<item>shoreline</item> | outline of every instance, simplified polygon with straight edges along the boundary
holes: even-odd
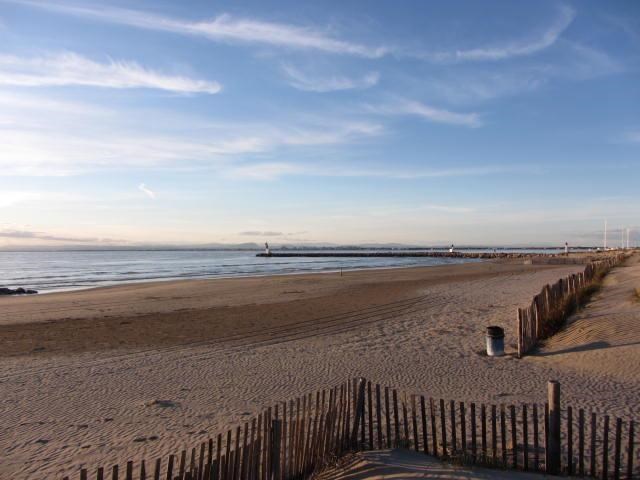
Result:
[[[56,294],[121,287],[132,285],[151,284],[171,282],[207,281],[252,278],[257,278],[304,275],[319,275],[343,272],[354,272],[383,270],[444,267],[448,266],[461,265],[468,263],[486,262],[508,259],[482,258],[457,258],[458,262],[445,263],[441,263],[430,265],[413,265],[373,266],[369,267],[363,266],[352,268],[344,268],[313,270],[301,270],[294,272],[255,273],[227,275],[209,275],[182,277],[174,277],[134,280],[127,280],[117,283],[65,289],[61,289],[38,291],[37,296]],[[0,302],[2,298],[20,298],[29,297],[29,295],[8,296],[0,296]],[[516,258],[513,260],[520,260]]]

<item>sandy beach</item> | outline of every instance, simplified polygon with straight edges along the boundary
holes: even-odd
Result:
[[[375,381],[438,397],[491,402],[543,402],[547,379],[561,380],[564,401],[610,414],[639,416],[640,378],[633,369],[617,370],[619,346],[638,359],[637,324],[638,307],[625,292],[640,276],[640,266],[635,258],[628,267],[617,268],[607,280],[602,299],[610,288],[620,288],[615,307],[624,311],[626,337],[607,338],[606,358],[596,355],[596,348],[582,349],[574,342],[592,344],[600,338],[599,332],[580,326],[591,334],[570,342],[570,333],[547,345],[540,355],[518,360],[509,355],[498,360],[482,356],[485,327],[493,324],[505,327],[508,352],[513,352],[516,307],[527,304],[543,285],[582,268],[578,265],[523,265],[523,261],[470,263],[462,265],[307,275],[149,283],[29,297],[0,299],[0,353],[1,477],[38,478],[128,459],[170,454],[250,417],[263,407],[359,374]],[[598,302],[586,310],[597,316]],[[610,365],[590,369],[587,362]]]

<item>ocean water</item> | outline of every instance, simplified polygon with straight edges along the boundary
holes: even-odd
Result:
[[[35,289],[41,293],[89,288],[93,287],[135,282],[196,278],[205,278],[272,275],[359,269],[440,265],[461,263],[478,260],[439,258],[267,258],[256,257],[257,251],[172,250],[120,251],[0,251],[0,287],[21,287]]]

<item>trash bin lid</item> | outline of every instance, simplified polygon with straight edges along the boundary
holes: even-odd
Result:
[[[496,326],[491,326],[487,327],[487,336],[494,338],[504,338],[504,330],[502,327]]]

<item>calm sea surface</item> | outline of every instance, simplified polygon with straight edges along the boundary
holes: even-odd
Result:
[[[179,279],[269,275],[354,269],[425,266],[461,263],[478,260],[438,258],[267,258],[256,257],[256,251],[217,251],[203,250],[137,251],[92,251],[0,252],[0,287],[23,287],[45,292],[80,289],[124,283]]]

